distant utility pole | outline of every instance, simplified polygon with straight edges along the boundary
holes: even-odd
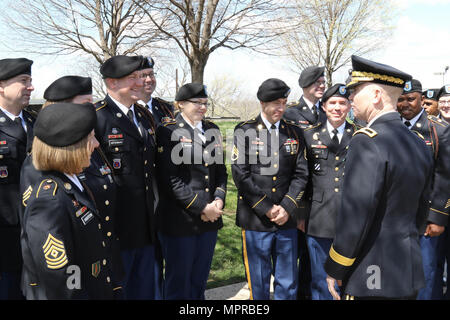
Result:
[[[448,70],[449,70],[449,66],[446,66],[443,72],[438,72],[433,74],[436,75],[442,75],[442,81],[443,83],[441,84],[445,85],[445,76]]]

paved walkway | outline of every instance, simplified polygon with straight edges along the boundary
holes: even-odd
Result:
[[[250,293],[247,282],[238,283],[222,287],[206,290],[205,295],[206,300],[250,300]],[[272,296],[273,294],[273,276],[271,282],[271,286],[270,290]]]

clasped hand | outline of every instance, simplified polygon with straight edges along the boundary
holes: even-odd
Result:
[[[201,215],[201,220],[205,222],[214,222],[220,218],[223,213],[223,209],[222,211],[224,205],[223,200],[219,199],[215,199],[215,200],[208,204],[206,206],[202,212]]]

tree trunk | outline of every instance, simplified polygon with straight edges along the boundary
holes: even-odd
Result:
[[[208,59],[209,56],[205,54],[203,57],[199,53],[198,56],[193,58],[194,59],[190,59],[191,75],[191,81],[194,83],[199,83],[203,84],[204,82],[204,73],[205,69]]]

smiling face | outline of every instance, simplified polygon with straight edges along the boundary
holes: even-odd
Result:
[[[180,109],[183,116],[194,125],[195,125],[203,119],[207,111],[208,103],[208,98],[192,98],[185,101],[180,101],[179,104]]]
[[[271,124],[275,124],[276,122],[280,121],[283,116],[286,109],[287,99],[288,98],[280,98],[278,99],[273,101],[267,102],[261,102],[261,106],[262,112],[264,116]]]
[[[438,103],[439,109],[439,110],[442,116],[446,121],[450,121],[450,95],[446,95],[441,97],[440,98]]]
[[[140,71],[136,71],[124,77],[119,79],[107,78],[106,81],[108,92],[113,98],[117,100],[126,106],[130,106],[141,98],[141,92],[143,85],[143,81],[140,75]]]
[[[338,127],[344,123],[346,117],[349,111],[351,106],[349,100],[343,97],[333,96],[326,101],[324,105],[324,110],[326,114],[328,119],[332,125]]]
[[[35,90],[32,84],[32,79],[30,75],[23,74],[14,77],[8,80],[0,81],[0,100],[2,104],[5,108],[12,108],[17,110],[21,110],[29,104],[31,96],[31,92]]]
[[[143,82],[143,86],[141,91],[142,93],[142,99],[145,103],[149,100],[155,89],[157,84],[155,74],[153,70],[153,68],[148,68],[140,71],[140,76]]]
[[[311,85],[309,87],[303,88],[303,93],[306,98],[312,102],[315,103],[320,99],[321,99],[325,91],[325,77],[322,76]]]
[[[417,115],[422,111],[422,103],[423,97],[421,93],[417,92],[411,92],[413,93],[403,94],[399,97],[397,104],[397,109],[400,114],[404,119],[409,120],[413,119]]]

